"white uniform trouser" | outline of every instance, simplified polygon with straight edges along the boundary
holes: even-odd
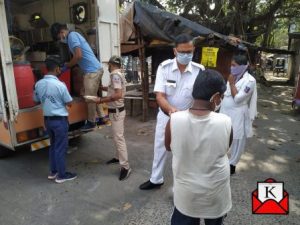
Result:
[[[244,137],[241,139],[233,139],[230,151],[230,165],[236,166],[240,159],[245,149],[246,141],[246,136],[242,136]]]
[[[157,121],[155,133],[154,154],[154,156],[152,168],[152,172],[151,176],[150,181],[155,184],[159,184],[164,182],[163,176],[164,168],[167,157],[168,152],[166,151],[165,144],[165,128],[167,123],[169,119],[170,118],[160,111],[159,112],[157,116]]]

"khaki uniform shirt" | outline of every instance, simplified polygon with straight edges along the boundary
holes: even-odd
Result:
[[[107,103],[109,108],[114,109],[119,108],[124,106],[124,99],[126,91],[126,87],[125,85],[126,81],[124,76],[121,72],[121,70],[115,70],[111,72],[110,77],[110,81],[108,87],[108,96],[112,96],[114,93],[116,88],[117,89],[121,89],[122,91],[122,98],[116,101],[111,102]]]

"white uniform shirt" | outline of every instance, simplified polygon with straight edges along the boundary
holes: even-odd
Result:
[[[232,97],[229,83],[227,83],[227,89],[224,94],[224,98],[221,105],[220,113],[226,114],[231,118],[233,127],[233,139],[241,139],[245,137],[251,137],[253,134],[252,127],[252,123],[257,113],[257,91],[256,82],[255,78],[251,76],[247,71],[243,76],[235,85],[238,91],[238,92],[234,98]]]
[[[228,116],[218,113],[212,112],[208,115],[204,116],[198,116],[191,114],[187,109],[186,111],[178,112],[171,115],[171,148],[173,155],[172,163],[174,182],[174,203],[177,209],[185,215],[197,218],[218,218],[225,215],[230,209],[232,205],[231,201],[230,180],[230,171],[227,153],[229,149],[229,142],[231,130],[231,122]]]
[[[190,62],[187,66],[185,72],[181,74],[177,64],[176,58],[170,59],[163,62],[159,65],[156,76],[156,80],[154,90],[154,92],[158,92],[165,93],[168,102],[173,106],[179,110],[185,110],[191,107],[193,101],[192,94],[193,86],[196,78],[200,70],[204,70],[203,66],[199,64],[194,62]]]

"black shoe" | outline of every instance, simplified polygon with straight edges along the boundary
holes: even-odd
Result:
[[[131,171],[130,167],[128,170],[122,167],[120,171],[119,181],[120,179],[120,181],[124,180],[128,178],[131,172]]]
[[[142,190],[149,190],[159,188],[165,183],[157,184],[152,183],[149,179],[148,181],[140,185],[139,188]]]
[[[108,164],[106,165],[113,164],[119,163],[119,160],[115,158],[113,158],[105,163]]]
[[[230,175],[236,174],[235,173],[236,166],[230,165]]]

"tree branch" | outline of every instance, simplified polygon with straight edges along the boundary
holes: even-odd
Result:
[[[255,26],[260,25],[262,23],[264,23],[264,21],[269,19],[270,17],[274,17],[275,12],[283,5],[284,1],[285,0],[277,0],[274,4],[270,6],[268,11],[265,14],[259,15],[255,17],[250,20],[250,23]]]

